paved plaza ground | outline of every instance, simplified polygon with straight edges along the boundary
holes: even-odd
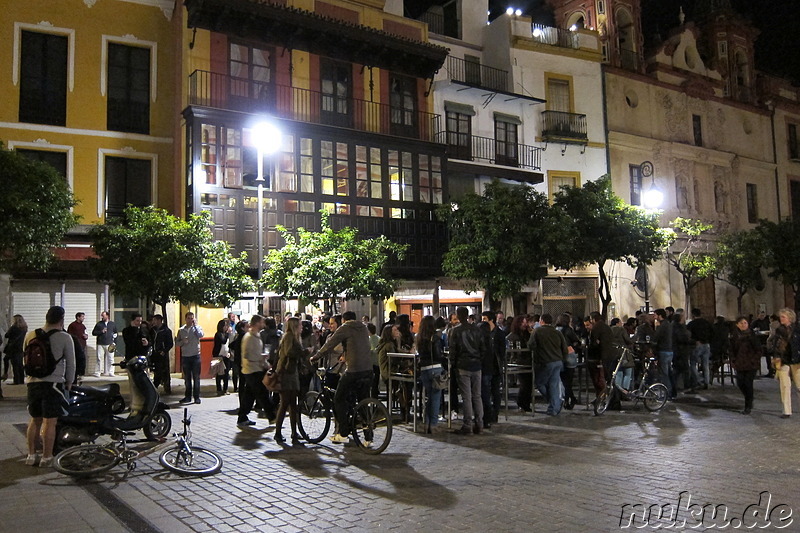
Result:
[[[53,471],[23,465],[25,415],[24,386],[2,386],[7,399],[0,401],[0,532],[69,532],[340,531],[453,531],[604,532],[624,529],[680,531],[685,530],[800,530],[800,412],[790,419],[781,419],[777,381],[757,379],[755,408],[750,416],[739,414],[743,401],[734,385],[718,386],[694,396],[683,396],[656,415],[624,402],[623,410],[596,417],[581,404],[557,417],[546,416],[540,403],[534,416],[515,412],[481,436],[412,433],[410,426],[397,426],[390,447],[380,456],[367,456],[353,447],[331,444],[296,446],[281,445],[272,440],[273,429],[261,418],[253,429],[238,429],[235,423],[236,396],[213,397],[211,382],[205,382],[203,404],[191,406],[195,444],[218,451],[225,457],[222,473],[206,478],[183,478],[160,468],[157,454],[166,444],[136,443],[145,453],[132,473],[119,466],[102,478],[78,482]],[[170,410],[177,428],[183,410]],[[175,405],[181,394],[168,398]]]

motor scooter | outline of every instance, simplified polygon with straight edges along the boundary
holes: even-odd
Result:
[[[98,387],[74,387],[67,402],[67,414],[58,418],[55,446],[60,449],[95,441],[99,435],[112,435],[116,430],[133,431],[141,429],[149,440],[159,440],[169,435],[172,423],[171,417],[166,411],[170,407],[161,401],[157,390],[147,374],[148,360],[142,355],[119,364],[120,367],[130,369],[133,379],[133,385],[144,400],[142,409],[124,418],[117,415],[125,409],[125,402],[120,393],[119,384],[113,383]]]

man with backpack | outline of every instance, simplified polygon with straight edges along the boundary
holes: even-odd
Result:
[[[24,464],[32,466],[39,462],[39,467],[48,467],[52,465],[57,420],[65,411],[66,401],[65,394],[71,387],[75,377],[75,356],[73,339],[64,329],[65,310],[59,306],[53,306],[47,311],[45,328],[28,333],[24,342],[24,365],[27,376],[27,394],[28,410],[31,417],[27,430],[28,454]]]

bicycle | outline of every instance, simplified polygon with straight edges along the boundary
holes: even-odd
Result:
[[[647,357],[642,358],[643,369],[642,376],[638,387],[629,391],[625,389],[617,383],[616,378],[623,360],[632,355],[629,348],[623,346],[621,355],[611,376],[610,382],[594,401],[594,415],[602,415],[609,406],[616,390],[627,399],[637,401],[642,400],[646,409],[651,412],[657,411],[664,407],[668,398],[668,389],[663,383],[651,383],[652,375],[657,367],[657,358]]]
[[[358,402],[352,401],[349,414],[352,430],[351,434],[358,448],[366,454],[379,454],[387,448],[390,442],[392,434],[392,422],[388,410],[384,404],[375,398],[367,398]],[[322,391],[309,391],[303,399],[300,407],[299,430],[303,438],[309,443],[316,444],[322,441],[327,435],[330,429],[333,412],[335,390],[326,384],[327,372],[323,367],[316,371],[322,383]]]
[[[197,476],[204,476],[216,474],[221,470],[223,462],[222,457],[215,452],[196,446],[192,446],[190,425],[192,420],[188,415],[188,409],[184,408],[183,433],[174,433],[175,441],[175,446],[164,450],[159,457],[159,461],[162,466],[175,473]]]
[[[54,458],[54,467],[58,472],[75,477],[90,477],[105,473],[121,463],[125,464],[128,472],[133,471],[137,465],[136,461],[140,453],[129,448],[127,438],[135,433],[118,430],[112,434],[112,441],[105,444],[88,444],[65,449]],[[184,409],[183,433],[175,433],[175,446],[164,450],[159,457],[159,461],[162,466],[176,473],[198,476],[210,475],[219,472],[222,466],[222,458],[215,452],[191,445],[190,417],[188,417],[188,409]]]

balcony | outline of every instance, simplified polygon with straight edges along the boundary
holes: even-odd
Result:
[[[577,49],[580,47],[580,40],[575,32],[565,29],[541,25],[542,24],[532,24],[532,36],[533,40],[540,43],[564,48]]]
[[[507,92],[510,85],[508,71],[482,65],[480,63],[451,56],[447,57],[446,68],[452,81],[472,86]]]
[[[383,134],[432,142],[439,128],[440,115],[417,110],[412,111],[380,103],[352,98],[344,99],[317,91],[263,82],[200,70],[196,70],[189,76],[189,105],[193,105],[251,113],[267,113],[275,117],[309,123],[327,125],[374,133]]]
[[[508,144],[491,138],[476,136],[470,136],[453,132],[442,132],[437,135],[437,141],[447,145],[447,151],[449,159],[457,159],[469,161],[478,161],[492,164],[537,171],[541,169],[541,148],[520,144]]]
[[[588,143],[586,115],[556,111],[542,111],[542,140],[546,142],[577,143],[583,144]]]
[[[619,66],[625,70],[634,71],[639,71],[639,55],[637,51],[624,49],[619,49]]]

